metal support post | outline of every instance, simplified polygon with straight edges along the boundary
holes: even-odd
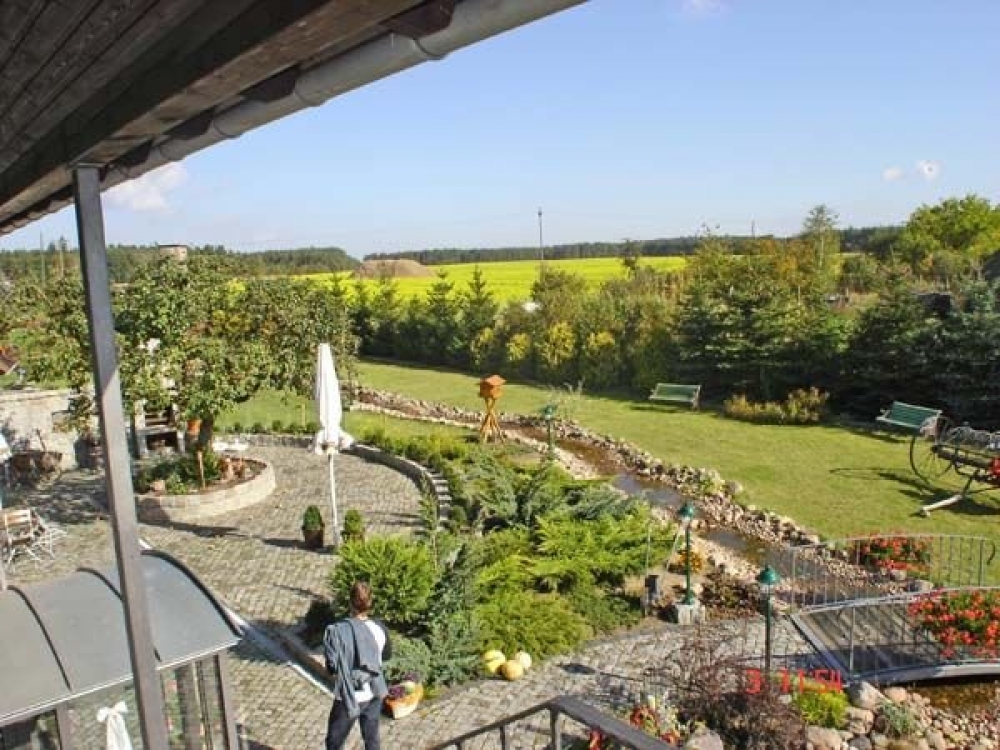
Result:
[[[769,690],[772,664],[772,596],[770,591],[768,591],[765,604],[765,685]]]
[[[686,551],[685,568],[686,590],[685,588],[684,604],[690,605],[695,603],[695,597],[692,589],[691,574],[691,566],[692,562],[691,555],[691,525],[690,521],[686,524],[685,531],[685,543]]]
[[[123,410],[100,193],[99,171],[95,166],[76,166],[73,170],[74,195],[96,397],[106,468],[105,478],[117,565],[124,609],[132,672],[144,750],[168,750],[166,718],[152,638],[145,584],[143,576],[126,428]]]

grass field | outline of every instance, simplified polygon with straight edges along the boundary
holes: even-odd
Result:
[[[785,426],[753,425],[724,418],[713,412],[656,406],[644,401],[588,396],[571,399],[570,416],[595,431],[630,441],[666,462],[717,468],[724,478],[738,481],[746,488],[742,501],[791,517],[828,537],[902,530],[918,532],[987,535],[1000,541],[1000,505],[986,497],[936,512],[927,520],[914,515],[934,495],[920,484],[908,465],[909,436],[832,426]],[[477,378],[465,374],[378,363],[361,364],[361,381],[368,386],[469,408],[482,408],[477,395]],[[508,412],[537,412],[553,395],[552,390],[528,385],[507,384],[499,407]]]
[[[538,275],[539,265],[538,261],[511,261],[479,264],[490,290],[498,301],[529,300],[531,287]],[[587,259],[546,261],[546,267],[574,273],[584,278],[589,288],[596,288],[605,280],[625,277],[625,270],[618,258],[589,258]],[[451,264],[429,267],[435,272],[444,271],[459,290],[466,288],[476,266],[472,264]],[[425,294],[437,279],[433,277],[397,279],[401,296],[406,299]],[[641,264],[661,270],[678,270],[684,267],[686,260],[681,257],[655,257],[642,259]],[[333,274],[314,274],[303,277],[327,283]],[[343,278],[350,279],[350,274],[338,274]],[[375,280],[367,283],[375,285]]]
[[[656,406],[639,399],[623,399],[582,395],[568,398],[562,409],[571,417],[594,431],[630,441],[666,462],[716,468],[724,478],[739,481],[746,489],[742,501],[786,515],[828,537],[903,530],[918,532],[985,535],[1000,541],[1000,509],[988,496],[935,512],[929,520],[914,515],[933,495],[919,483],[908,465],[909,436],[832,426],[781,426],[753,425],[726,419],[713,412]],[[481,408],[476,376],[419,367],[366,362],[360,365],[361,382],[367,386],[466,408]],[[551,389],[521,384],[507,384],[499,406],[505,412],[534,413],[559,394]],[[298,403],[284,406],[276,394],[266,394],[244,407],[244,414],[278,408],[285,420],[298,418]],[[381,418],[354,412],[347,415],[345,424],[350,432]],[[437,428],[415,422],[406,428],[425,433]],[[274,416],[240,417],[244,425],[256,420],[268,423]],[[308,420],[312,406],[301,400]]]

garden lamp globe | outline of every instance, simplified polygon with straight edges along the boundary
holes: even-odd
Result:
[[[770,595],[774,587],[780,583],[781,579],[779,574],[768,564],[761,571],[756,578],[756,582],[760,585],[762,592],[766,595]]]
[[[689,499],[680,509],[678,513],[678,517],[684,525],[689,526],[695,517],[696,511],[694,506]]]

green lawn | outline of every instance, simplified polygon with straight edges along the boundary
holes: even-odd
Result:
[[[524,300],[530,298],[530,290],[538,275],[539,265],[538,261],[509,261],[484,263],[478,265],[484,275],[489,289],[499,301]],[[625,277],[625,270],[618,258],[589,258],[585,259],[545,261],[548,268],[571,272],[584,278],[589,288],[597,288],[601,283],[610,279]],[[428,267],[434,272],[445,271],[458,290],[467,289],[476,264],[448,264]],[[425,295],[437,279],[436,275],[419,278],[401,278],[397,280],[401,297],[405,299]],[[686,259],[682,257],[652,257],[642,259],[640,264],[661,270],[678,270],[684,267]],[[330,279],[334,274],[314,274],[305,276],[323,283]],[[336,274],[348,281],[349,287],[353,282],[349,273]]]
[[[218,420],[218,430],[225,432],[238,423],[245,433],[257,422],[269,429],[276,419],[285,424],[300,426],[316,421],[314,402],[309,399],[294,395],[288,395],[273,391],[265,391],[260,393],[251,401],[241,405]],[[434,425],[367,412],[349,411],[344,414],[344,430],[355,436],[359,436],[367,430],[381,428],[394,435],[403,436],[422,434],[472,435],[473,431],[445,425]]]
[[[723,418],[712,412],[650,405],[645,401],[583,396],[570,403],[571,416],[590,429],[630,441],[666,462],[717,468],[725,478],[738,481],[747,489],[742,500],[790,517],[828,537],[901,530],[940,533],[987,535],[1000,540],[1000,511],[987,500],[936,511],[929,520],[914,516],[915,511],[932,496],[916,479],[908,464],[909,437],[829,426],[796,427],[751,425]],[[468,408],[481,408],[475,376],[437,370],[368,362],[360,364],[361,381],[368,386]],[[507,384],[499,406],[506,412],[536,412],[554,395],[552,390],[528,385]]]

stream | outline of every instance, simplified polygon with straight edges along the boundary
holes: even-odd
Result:
[[[744,534],[736,530],[716,525],[708,525],[702,530],[698,531],[699,536],[729,551],[756,566],[762,566],[767,556],[768,546],[764,542]],[[685,501],[684,496],[659,482],[640,479],[630,474],[618,474],[611,480],[611,484],[618,489],[630,495],[635,495],[643,497],[656,506],[677,510]]]

